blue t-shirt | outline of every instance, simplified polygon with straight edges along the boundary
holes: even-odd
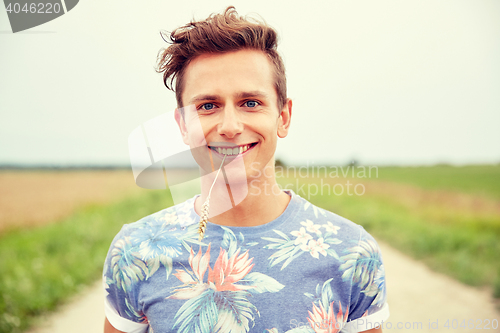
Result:
[[[194,198],[146,217],[134,223],[125,225],[112,242],[104,267],[104,277],[106,317],[116,329],[127,332],[152,332],[156,333],[177,332],[221,332],[269,332],[274,333],[299,332],[355,332],[371,329],[388,318],[389,312],[386,302],[385,273],[380,251],[375,239],[360,226],[335,214],[315,206],[291,191],[286,192],[292,197],[285,211],[275,221],[252,227],[229,227],[208,223],[205,238],[199,243],[197,230],[200,217],[194,210]]]

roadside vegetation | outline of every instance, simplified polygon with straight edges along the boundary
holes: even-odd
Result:
[[[500,200],[500,164],[495,165],[482,165],[456,166],[442,165],[423,167],[383,167],[379,168],[379,180],[384,180],[413,185],[426,189],[433,190],[445,190],[456,191],[472,195],[478,195]]]
[[[435,270],[449,275],[466,284],[491,288],[494,297],[500,297],[500,216],[500,165],[494,166],[471,166],[461,167],[443,166],[412,168],[400,168],[396,167],[378,168],[378,177],[364,178],[343,177],[335,178],[309,177],[300,179],[299,186],[289,187],[298,189],[304,184],[302,196],[307,195],[307,189],[316,189],[309,184],[318,184],[319,194],[309,196],[310,201],[362,225],[377,238],[427,264]],[[347,192],[347,184],[348,180],[351,185],[351,196]],[[290,179],[282,178],[281,183],[292,183]],[[357,195],[354,191],[355,184],[358,194],[364,190],[362,195]],[[333,194],[335,184],[337,192]],[[330,187],[331,194],[326,193]]]
[[[30,326],[34,317],[51,310],[87,285],[91,284],[100,278],[105,257],[112,240],[123,224],[133,222],[147,215],[172,205],[169,192],[157,190],[153,191],[145,191],[140,195],[135,195],[116,203],[103,205],[95,204],[79,210],[72,215],[56,223],[51,223],[45,226],[28,229],[11,230],[0,235],[0,333],[15,333],[22,332]]]

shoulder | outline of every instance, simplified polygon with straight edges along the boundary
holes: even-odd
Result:
[[[186,229],[190,226],[196,223],[196,215],[193,209],[194,198],[191,198],[182,203],[164,209],[144,217],[135,222],[123,225],[121,231],[117,234],[113,243],[115,243],[120,239],[125,240],[129,243],[140,243],[138,245],[148,239],[164,239],[169,234],[175,234]]]
[[[141,219],[136,222],[124,225],[112,242],[105,261],[104,274],[112,276],[109,283],[119,285],[124,290],[129,290],[136,282],[141,281],[156,272],[161,264],[167,267],[167,273],[170,274],[172,269],[172,258],[177,257],[182,254],[188,243],[196,242],[198,237],[197,232],[196,216],[192,205],[194,198],[182,203],[162,210]]]

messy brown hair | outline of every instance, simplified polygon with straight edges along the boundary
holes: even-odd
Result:
[[[274,68],[275,80],[275,87],[278,97],[278,106],[281,111],[287,102],[286,91],[286,80],[284,63],[277,51],[278,36],[275,30],[263,22],[239,16],[234,7],[230,6],[221,14],[212,14],[204,21],[194,21],[173,31],[169,35],[162,32],[162,38],[171,45],[159,52],[158,57],[157,72],[162,73],[165,86],[176,93],[177,107],[183,107],[182,98],[185,71],[189,63],[199,55],[209,53],[221,53],[245,49],[260,50],[267,54]]]

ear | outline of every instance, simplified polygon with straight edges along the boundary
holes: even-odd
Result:
[[[281,111],[280,115],[278,119],[278,132],[277,130],[278,137],[283,138],[287,136],[289,129],[291,121],[292,109],[292,100],[288,98],[285,104],[285,105]]]
[[[183,141],[186,145],[189,145],[188,134],[187,127],[185,121],[184,115],[183,114],[184,110],[175,109],[175,114],[174,112],[175,118],[175,119],[179,127]]]

